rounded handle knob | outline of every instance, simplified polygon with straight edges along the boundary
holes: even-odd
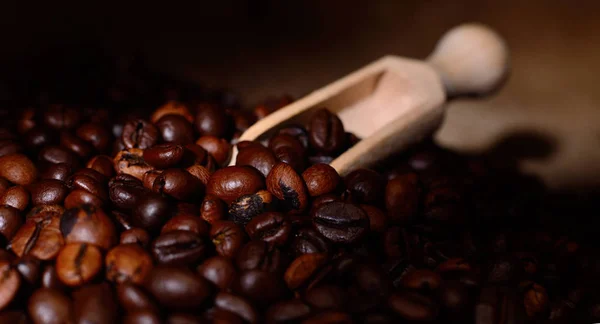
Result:
[[[438,42],[433,52],[426,61],[439,73],[449,96],[472,95],[484,95],[498,88],[506,78],[509,68],[509,53],[505,42],[498,34],[488,27],[480,24],[464,24],[449,30]]]

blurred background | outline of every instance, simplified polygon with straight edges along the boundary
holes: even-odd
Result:
[[[208,86],[227,86],[239,92],[245,104],[251,105],[270,95],[290,94],[297,98],[338,78],[386,54],[423,58],[427,56],[443,32],[460,23],[474,21],[488,24],[506,38],[512,53],[512,75],[504,88],[494,96],[482,100],[462,99],[451,102],[445,122],[435,138],[442,145],[463,152],[486,152],[520,166],[525,171],[539,175],[553,188],[583,188],[600,184],[600,94],[597,87],[600,82],[600,24],[598,17],[600,1],[563,1],[469,0],[449,1],[259,0],[219,0],[192,4],[104,1],[95,3],[74,1],[31,3],[2,3],[0,35],[5,42],[0,53],[0,73],[5,78],[26,83],[35,70],[59,66],[42,58],[49,53],[66,63],[77,58],[80,49],[125,56],[137,52],[142,53],[152,67],[166,73]]]

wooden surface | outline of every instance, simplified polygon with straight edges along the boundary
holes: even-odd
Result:
[[[494,97],[484,101],[461,100],[453,103],[436,139],[445,146],[468,152],[491,151],[517,163],[527,170],[543,176],[547,183],[556,187],[571,187],[600,184],[600,93],[597,89],[600,80],[600,26],[598,1],[521,1],[513,0],[405,1],[299,0],[281,1],[269,0],[237,1],[225,0],[188,6],[177,4],[120,3],[108,1],[89,3],[70,1],[60,6],[55,3],[40,3],[34,6],[24,3],[4,3],[0,15],[3,27],[0,35],[5,42],[0,54],[1,68],[9,68],[15,57],[35,55],[40,47],[57,43],[71,44],[83,41],[98,41],[111,51],[125,51],[137,48],[148,54],[151,63],[163,70],[211,85],[228,85],[241,91],[250,104],[270,95],[286,92],[299,97],[350,72],[385,54],[424,58],[442,32],[461,22],[478,21],[491,25],[506,38],[512,53],[512,74],[503,90]]]

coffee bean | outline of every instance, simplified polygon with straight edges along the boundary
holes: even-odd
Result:
[[[435,290],[439,287],[442,281],[441,277],[436,273],[430,270],[426,269],[419,269],[408,272],[403,278],[401,282],[402,286],[408,288],[416,290],[421,290],[425,292]]]
[[[126,150],[121,151],[117,154],[113,160],[115,169],[117,173],[130,175],[140,180],[142,180],[145,172],[152,170],[152,167],[142,158],[143,150],[135,148],[131,148]]]
[[[166,322],[168,324],[192,324],[203,323],[204,319],[200,316],[192,315],[194,314],[178,313],[172,313],[167,317]],[[243,321],[241,319],[237,318],[239,321]]]
[[[290,135],[294,137],[300,141],[305,149],[308,149],[309,147],[308,133],[305,128],[299,125],[291,125],[285,127],[278,130],[277,134],[283,134]]]
[[[33,152],[38,152],[46,146],[58,143],[58,139],[55,131],[50,129],[43,126],[38,126],[31,129],[24,134],[24,143],[27,149]]]
[[[215,298],[215,306],[219,308],[233,313],[242,318],[246,321],[250,323],[257,323],[259,320],[259,314],[249,301],[240,296],[225,292],[219,292]]]
[[[207,186],[207,194],[216,196],[228,204],[233,202],[240,197],[244,195],[252,194],[260,190],[265,188],[265,178],[255,169],[249,167],[239,166],[230,166],[216,171],[211,177]]]
[[[127,315],[123,317],[123,324],[158,324],[162,323],[162,322],[158,314],[149,310],[138,310],[133,312],[128,313]]]
[[[153,146],[159,139],[160,134],[158,129],[152,124],[147,121],[140,119],[136,120],[131,120],[124,125],[122,134],[121,135],[121,140],[125,147],[129,149],[133,148],[142,149],[146,149]]]
[[[517,298],[516,293],[505,288],[490,286],[486,286],[481,289],[481,293],[475,309],[475,324],[484,323],[504,322],[511,323],[526,323],[524,305],[517,305]]]
[[[530,318],[534,318],[539,317],[545,313],[549,306],[549,298],[545,288],[540,285],[533,283],[528,284],[524,295],[524,305],[526,313]]]
[[[284,245],[287,241],[291,234],[291,223],[285,218],[283,214],[275,212],[266,212],[255,217],[245,227],[246,231],[251,239],[256,240],[262,240],[270,244],[280,245]]]
[[[155,194],[150,194],[141,198],[133,210],[131,219],[134,226],[143,228],[153,233],[159,231],[162,226],[170,217],[170,206],[168,201],[164,198]]]
[[[0,157],[0,176],[17,185],[25,185],[33,183],[37,176],[37,169],[30,159],[21,154],[10,154]]]
[[[305,149],[301,142],[292,135],[282,134],[278,134],[270,139],[268,148],[272,150],[279,161],[291,165],[297,172],[301,173],[305,169],[306,163],[306,154]]]
[[[340,178],[336,170],[327,164],[315,164],[307,169],[301,174],[307,187],[310,196],[314,197],[330,193],[336,189],[340,181]]]
[[[320,152],[327,153],[335,153],[340,151],[346,144],[345,130],[339,117],[325,109],[320,109],[314,113],[308,125],[309,137],[310,142],[313,147]]]
[[[280,249],[263,241],[249,241],[242,249],[239,253],[236,259],[236,264],[239,269],[243,271],[252,270],[260,270],[278,274],[282,273],[287,265],[288,261],[284,253],[282,253]]]
[[[393,311],[401,317],[410,321],[430,321],[436,318],[439,310],[435,302],[430,298],[426,296],[411,292],[397,292],[389,297],[388,304],[392,311]]]
[[[133,243],[118,245],[110,250],[107,254],[105,259],[106,271],[106,279],[117,283],[130,282],[137,284],[142,284],[150,271],[152,267],[152,260],[150,256],[140,245]]]
[[[42,148],[38,156],[38,160],[43,164],[50,164],[65,163],[72,168],[76,169],[80,166],[79,156],[76,154],[64,148],[59,146],[46,146]]]
[[[176,230],[188,231],[196,234],[203,237],[208,236],[209,230],[208,224],[198,217],[187,214],[181,214],[175,216],[168,221],[162,228],[161,232],[162,234],[170,232]]]
[[[328,254],[331,249],[331,245],[327,239],[318,232],[312,228],[302,228],[296,232],[294,239],[292,241],[292,249],[296,256],[304,254],[320,253],[324,254]]]
[[[210,232],[210,236],[216,250],[219,255],[231,258],[235,257],[241,248],[242,248],[246,238],[243,229],[238,225],[230,221],[220,221],[213,223]]]
[[[12,154],[21,153],[23,152],[23,147],[18,143],[12,140],[0,140],[0,157],[3,156]]]
[[[216,163],[221,166],[225,166],[229,162],[231,155],[232,148],[230,143],[223,139],[218,137],[209,135],[206,135],[199,138],[195,143],[200,146],[206,150],[210,155],[214,157]]]
[[[15,297],[21,285],[21,279],[18,272],[11,266],[9,260],[0,260],[0,310],[5,308]]]
[[[98,247],[85,243],[69,243],[62,248],[56,259],[56,269],[58,277],[63,283],[69,286],[80,286],[90,281],[99,274],[102,268],[102,253]]]
[[[296,299],[291,300],[283,301],[273,305],[269,308],[266,315],[267,322],[272,323],[281,323],[296,322],[308,317],[311,312],[311,308],[306,304],[300,300]]]
[[[191,113],[189,107],[184,103],[174,100],[170,100],[163,105],[156,109],[152,114],[150,119],[152,123],[156,123],[159,119],[166,115],[178,115],[183,117],[191,123],[195,122],[194,121],[194,117]]]
[[[64,240],[60,228],[60,217],[56,216],[51,216],[39,221],[32,220],[26,221],[24,225],[20,227],[10,243],[10,247],[13,252],[20,257],[26,254],[29,254],[41,260],[51,260],[55,258],[64,244]]]
[[[93,148],[90,144],[84,141],[71,133],[63,130],[60,134],[60,145],[70,151],[82,158],[88,158],[92,154]]]
[[[348,174],[344,179],[344,182],[351,199],[354,203],[373,205],[378,206],[383,199],[385,192],[385,179],[376,172],[368,169],[358,169]]]
[[[308,193],[303,180],[292,167],[285,163],[279,163],[273,167],[266,180],[267,188],[274,196],[283,201],[285,208],[291,212],[289,213],[301,213],[306,209],[308,202]]]
[[[17,260],[13,263],[13,267],[17,269],[21,276],[27,284],[31,285],[32,287],[38,283],[42,272],[41,266],[41,262],[37,258],[30,256],[26,255]]]
[[[303,254],[296,258],[287,269],[284,275],[284,278],[287,285],[291,290],[295,290],[308,283],[309,279],[316,274],[319,269],[326,263],[326,255],[322,254]]]
[[[352,323],[352,319],[350,315],[342,312],[334,311],[327,311],[310,317],[302,322],[304,324],[332,323]]]
[[[149,233],[145,230],[141,228],[132,228],[121,233],[120,238],[120,244],[124,244],[135,243],[139,245],[144,248],[148,248],[150,241],[150,237]]]
[[[151,190],[153,189],[154,182],[159,175],[164,171],[160,170],[150,170],[146,172],[145,171],[142,181],[143,185],[146,189]]]
[[[33,322],[36,323],[68,323],[72,322],[73,309],[71,300],[61,292],[57,290],[45,288],[41,288],[34,292],[29,299],[27,308]]]
[[[271,97],[267,98],[264,102],[256,106],[253,111],[257,118],[261,119],[294,101],[290,96],[285,95],[281,97]]]
[[[336,286],[330,285],[325,285],[316,287],[306,292],[305,299],[308,304],[315,308],[323,310],[326,309],[343,309],[344,306],[347,300],[347,296],[343,289]]]
[[[85,123],[78,127],[75,133],[79,138],[90,144],[94,147],[96,151],[101,152],[105,152],[109,149],[110,145],[111,135],[107,128],[97,123]],[[139,141],[143,143],[143,140]]]
[[[22,186],[14,186],[7,189],[4,194],[0,198],[0,205],[10,206],[19,210],[22,211],[26,209],[29,203],[30,199],[30,194],[26,188]]]
[[[212,195],[206,195],[203,200],[200,208],[200,212],[201,218],[210,224],[212,224],[217,221],[225,219],[225,212],[226,206],[224,202],[217,197]]]
[[[273,195],[269,191],[261,190],[253,194],[243,195],[230,204],[229,214],[234,222],[241,225],[245,225],[255,217],[268,209],[273,200]]]
[[[208,319],[210,323],[221,324],[241,324],[245,323],[244,320],[237,315],[231,312],[218,308],[213,308],[205,313],[204,318]],[[210,312],[210,315],[206,314]]]
[[[193,200],[203,194],[204,188],[201,182],[185,170],[179,169],[167,169],[160,174],[155,180],[152,188],[154,192],[170,196],[179,200]]]
[[[366,213],[368,218],[369,218],[370,230],[374,232],[382,232],[386,229],[388,220],[386,214],[380,209],[374,206],[368,205],[360,205],[360,208]]]
[[[103,175],[108,178],[114,176],[114,168],[112,159],[108,156],[104,155],[97,155],[92,158],[87,162],[86,167],[95,170]]]
[[[54,265],[52,264],[48,264],[44,266],[41,277],[41,287],[61,291],[65,290],[65,286],[59,278]]]
[[[223,109],[215,105],[203,103],[198,105],[195,123],[196,130],[200,133],[201,136],[210,135],[222,138],[227,137],[230,133],[232,126],[232,120],[225,114]]]
[[[215,256],[206,260],[200,265],[197,268],[197,272],[203,277],[219,288],[223,290],[229,289],[237,277],[237,272],[231,260],[228,258],[221,256]]]
[[[147,190],[142,185],[141,181],[129,175],[119,175],[109,181],[109,197],[111,201],[118,209],[125,210],[131,210],[139,205],[142,198],[148,196]]]
[[[419,192],[417,175],[413,173],[409,173],[395,178],[389,181],[387,185],[385,194],[386,208],[389,212],[390,218],[392,222],[397,223],[404,224],[413,220],[417,211],[419,203]]]
[[[285,292],[285,286],[280,277],[273,277],[273,274],[269,272],[260,270],[249,270],[241,273],[239,277],[238,281],[235,285],[235,290],[240,292],[241,294],[254,301],[259,306],[266,306],[282,297]]]
[[[246,146],[240,145],[242,143],[238,143],[238,149],[239,151],[236,160],[236,166],[249,166],[253,167],[266,177],[267,177],[274,165],[278,163],[278,159],[271,150],[257,143],[251,142],[252,143]]]
[[[196,275],[191,271],[185,268],[177,267],[158,266],[153,268],[148,278],[146,286],[149,291],[161,305],[171,310],[196,310],[208,298],[211,293],[210,283],[202,278]]]
[[[63,214],[60,221],[60,230],[65,239],[65,243],[85,243],[92,244],[107,250],[116,244],[117,239],[115,226],[109,217],[105,214],[103,210],[90,205],[82,205],[81,207],[70,209]]]
[[[29,190],[31,194],[31,201],[34,206],[41,205],[50,205],[61,204],[65,199],[68,193],[68,189],[64,182],[58,180],[50,179],[48,180],[42,180],[30,186]]]
[[[184,154],[184,150],[183,146],[167,143],[161,144],[145,149],[142,156],[145,161],[152,166],[159,169],[164,169],[176,166],[183,158]]]
[[[13,207],[9,206],[0,206],[0,236],[6,241],[10,241],[14,236],[23,223],[19,210]]]
[[[34,207],[29,211],[25,217],[26,221],[33,221],[37,222],[54,216],[59,217],[64,213],[65,209],[62,205],[41,205]]]
[[[350,243],[355,242],[364,236],[369,231],[369,220],[365,212],[357,206],[351,204],[340,202],[333,202],[322,206],[316,210],[313,216],[313,225],[317,231],[331,241],[338,243]]]
[[[319,196],[313,199],[313,200],[310,213],[311,217],[314,213],[320,206],[327,204],[331,202],[338,201],[336,202],[342,201],[339,195],[333,194],[324,194],[326,195]]]
[[[154,312],[158,311],[158,307],[147,292],[143,290],[143,288],[133,283],[126,281],[116,286],[116,294],[119,301],[120,306],[128,312],[134,312],[140,310],[149,310]]]
[[[44,124],[54,129],[73,128],[79,123],[81,116],[78,109],[60,104],[50,105],[45,111],[43,115],[43,120]]]
[[[446,313],[446,316],[455,319],[461,319],[471,315],[467,311],[471,306],[472,308],[469,292],[464,284],[456,281],[447,281],[440,286],[437,292],[438,299],[442,308],[442,312]]]
[[[57,164],[52,164],[48,166],[45,170],[40,176],[41,179],[53,179],[65,182],[71,174],[72,174],[74,170],[69,164],[65,163],[59,163]],[[111,162],[111,170],[112,168],[112,159]]]
[[[186,144],[194,142],[194,131],[191,123],[187,121],[185,117],[177,115],[165,115],[159,119],[156,123],[159,133],[164,141],[168,143],[181,144]]]
[[[7,190],[11,187],[11,183],[9,181],[2,177],[0,177],[0,196],[2,196],[6,191]]]
[[[73,306],[75,323],[88,323],[109,324],[118,322],[118,311],[114,296],[108,284],[104,283],[105,284],[86,285],[73,293],[74,302]]]
[[[151,248],[154,258],[158,263],[172,265],[185,265],[194,263],[202,259],[206,253],[206,247],[201,237],[192,232],[180,230],[175,230],[159,235],[152,244]]]

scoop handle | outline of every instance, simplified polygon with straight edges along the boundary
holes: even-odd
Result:
[[[437,71],[441,78],[449,97],[472,95],[481,96],[496,90],[506,78],[509,70],[509,53],[506,43],[498,34],[488,27],[480,24],[471,23],[457,26],[446,32],[438,42],[433,52],[427,59],[427,63]]]

